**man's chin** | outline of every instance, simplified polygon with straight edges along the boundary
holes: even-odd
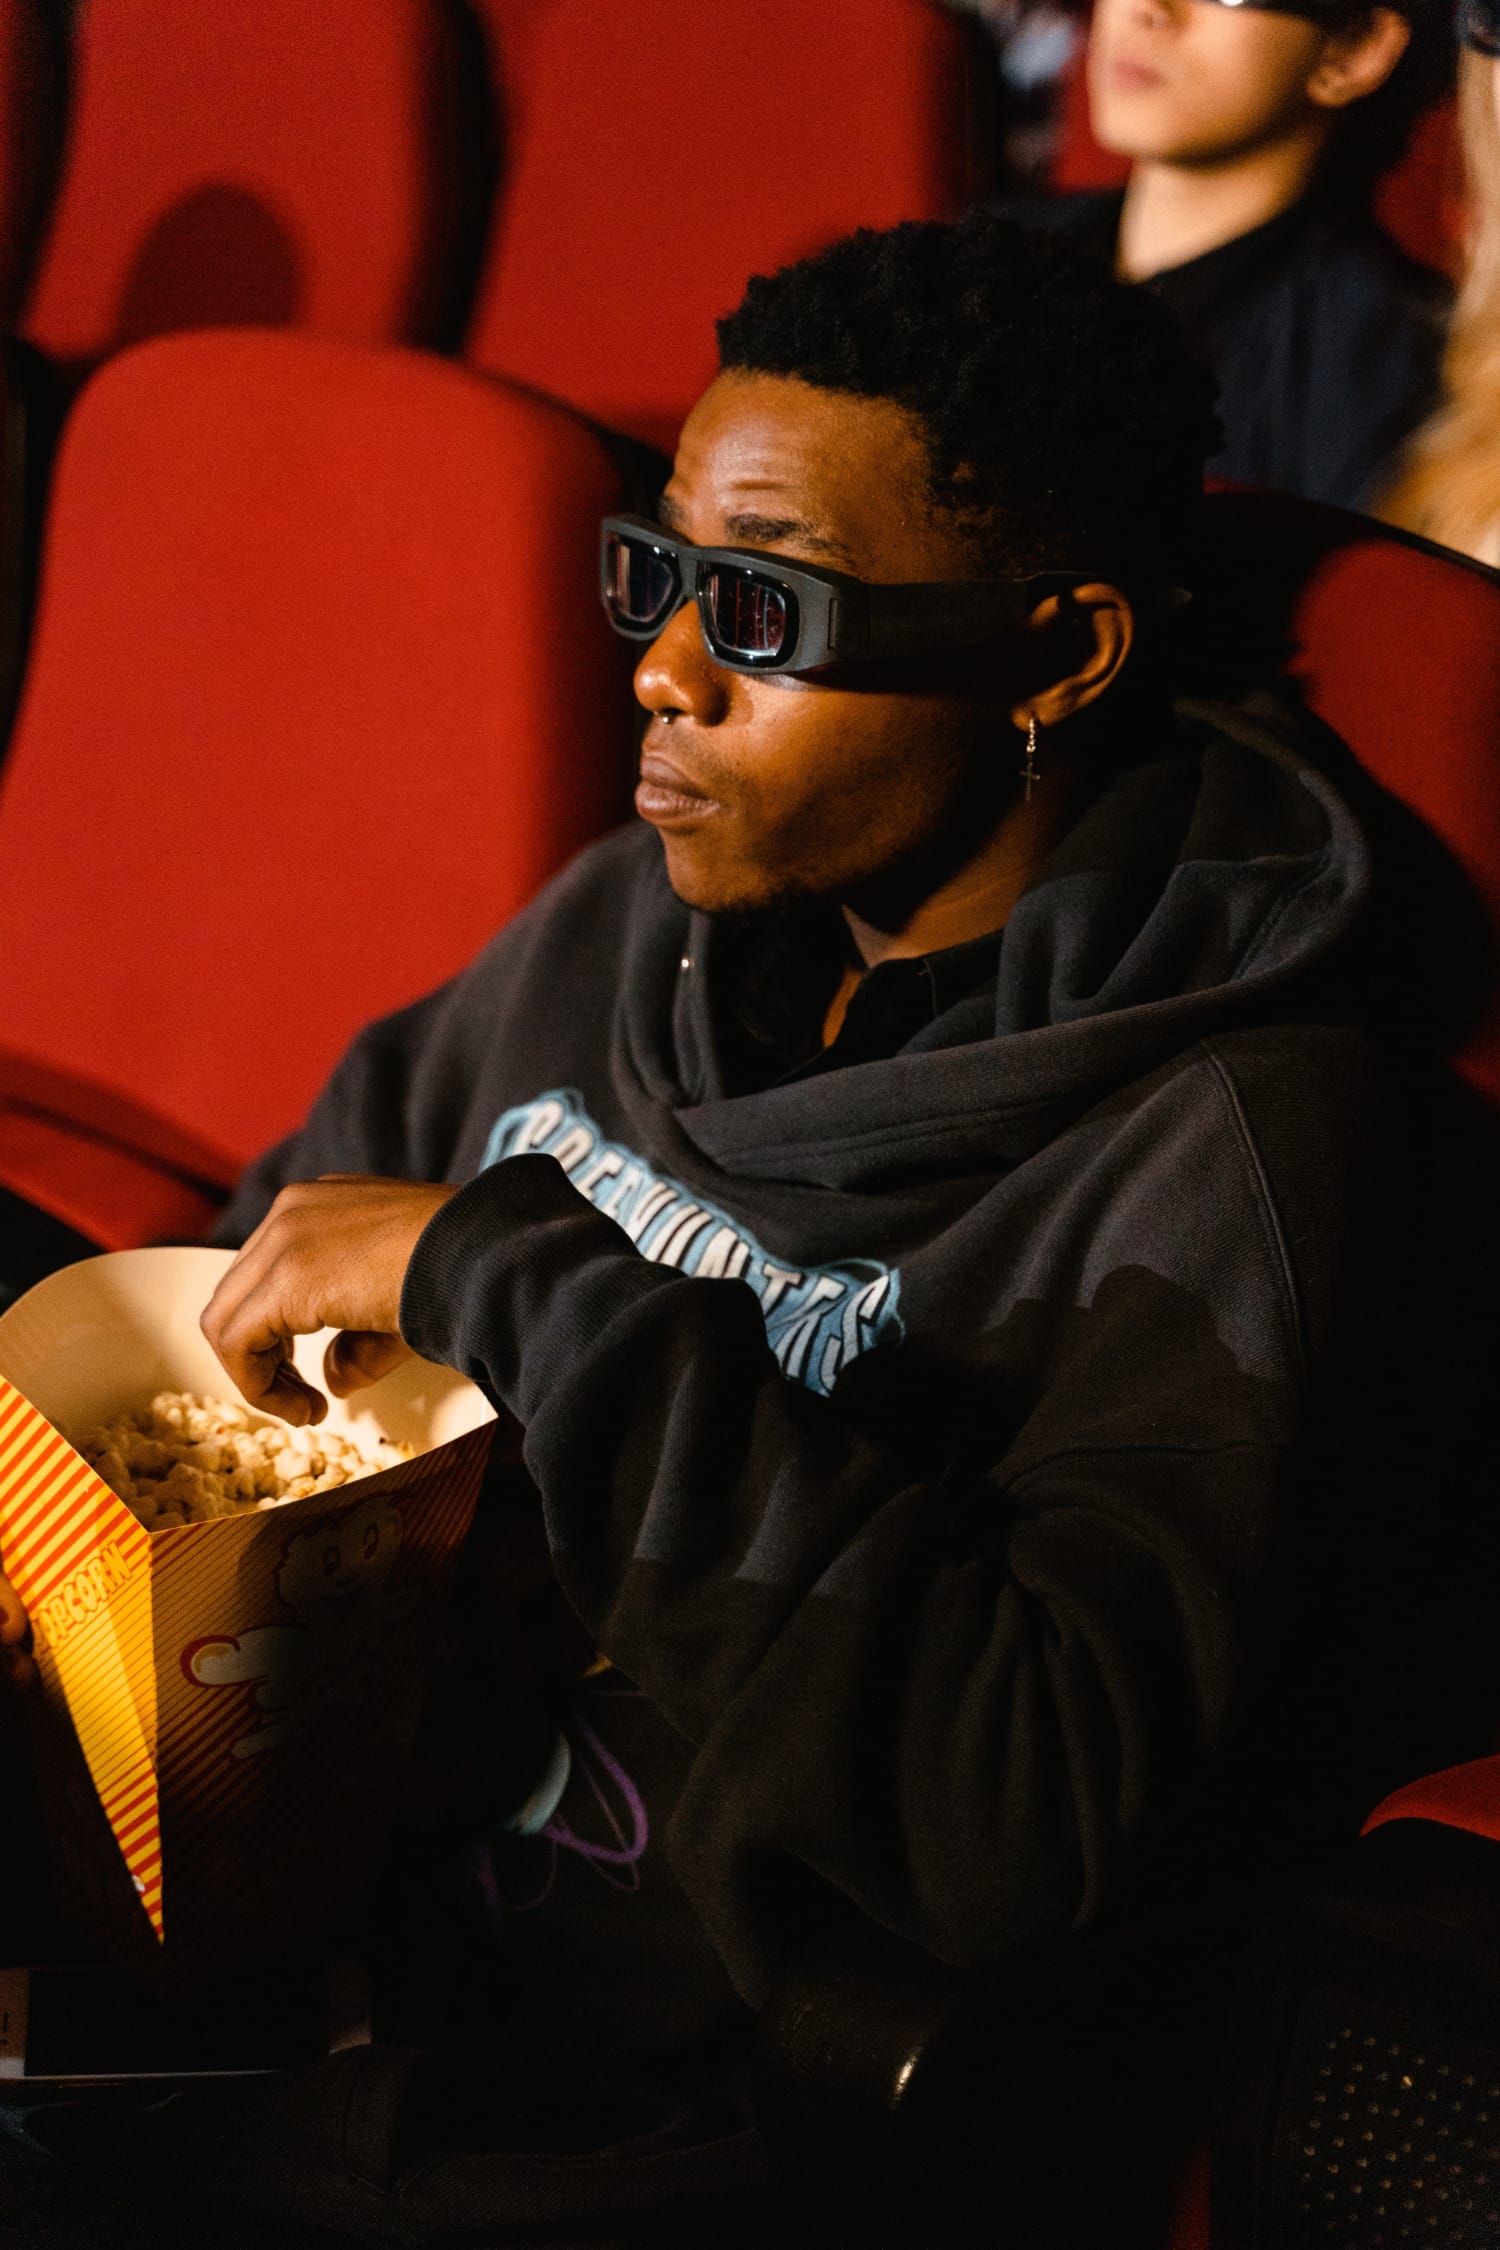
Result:
[[[695,841],[663,833],[661,839],[665,855],[667,879],[674,893],[687,908],[713,915],[753,914],[782,904],[798,890],[775,870],[695,848]]]

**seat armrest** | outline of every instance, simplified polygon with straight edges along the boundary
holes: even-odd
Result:
[[[1427,1774],[1390,1794],[1376,1807],[1364,1824],[1362,1835],[1367,1836],[1392,1822],[1413,1819],[1462,1830],[1500,1842],[1500,1756],[1487,1756]]]

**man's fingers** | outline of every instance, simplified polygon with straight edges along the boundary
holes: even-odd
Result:
[[[280,1364],[291,1357],[292,1337],[284,1322],[262,1316],[261,1307],[274,1302],[274,1291],[267,1288],[264,1249],[257,1251],[255,1236],[221,1278],[200,1317],[200,1330],[236,1383],[254,1385],[256,1398],[275,1383]]]
[[[297,1372],[293,1360],[294,1339],[275,1283],[274,1260],[249,1246],[225,1274],[201,1316],[200,1327],[229,1376],[248,1403],[300,1426],[321,1421],[327,1412],[327,1400]]]
[[[381,1331],[345,1330],[338,1333],[328,1347],[324,1359],[324,1377],[330,1392],[340,1398],[380,1380],[411,1355],[410,1348],[399,1335]]]
[[[241,1356],[218,1355],[248,1403],[299,1427],[319,1423],[327,1416],[327,1398],[298,1372],[292,1359],[289,1339],[286,1345]]]
[[[262,1408],[295,1426],[317,1425],[325,1419],[328,1409],[328,1399],[315,1387],[307,1383],[288,1361],[282,1365],[277,1382],[263,1392],[257,1402]]]
[[[450,1186],[338,1175],[286,1187],[222,1278],[202,1316],[203,1333],[245,1399],[298,1424],[322,1420],[327,1402],[291,1365],[293,1338],[328,1328],[348,1333],[327,1359],[328,1380],[339,1395],[376,1380],[406,1355],[398,1334],[400,1298],[413,1246],[432,1215],[456,1190]]]
[[[241,1345],[232,1334],[214,1334],[204,1315],[204,1331],[226,1371],[247,1403],[299,1427],[323,1421],[327,1411],[327,1399],[294,1367],[292,1337],[284,1335],[273,1337],[270,1341]]]

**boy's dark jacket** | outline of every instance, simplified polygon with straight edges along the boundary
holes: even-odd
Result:
[[[1169,307],[1193,351],[1215,375],[1224,443],[1208,465],[1215,479],[1276,489],[1348,509],[1373,509],[1390,485],[1405,444],[1440,402],[1442,360],[1453,291],[1441,276],[1404,255],[1369,215],[1315,192],[1248,232],[1153,276],[1143,284]],[[1124,196],[1112,191],[1030,200],[1018,215],[1095,251],[1113,268]]]
[[[722,1090],[723,932],[674,899],[654,834],[632,827],[585,853],[452,984],[360,1037],[301,1132],[247,1177],[220,1238],[242,1239],[283,1182],[335,1170],[468,1182],[425,1231],[405,1283],[402,1329],[417,1350],[465,1370],[520,1418],[561,1583],[592,1637],[682,1742],[666,1850],[741,1994],[759,2002],[779,1947],[839,1897],[952,1962],[989,1959],[1193,1881],[1279,1822],[1283,1783],[1334,1833],[1357,1807],[1328,1787],[1358,1768],[1348,1712],[1371,1712],[1332,1587],[1352,1547],[1384,1553],[1380,1511],[1341,1419],[1373,1189],[1392,1206],[1374,1050],[1340,1000],[1371,877],[1365,837],[1342,797],[1301,755],[1285,709],[1264,697],[1243,706],[1181,705],[1178,737],[1110,782],[1018,904],[995,973],[886,1058],[809,1071],[738,1096]]]

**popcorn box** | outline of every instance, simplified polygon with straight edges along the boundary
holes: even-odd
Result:
[[[472,1383],[415,1358],[347,1401],[330,1400],[327,1426],[365,1445],[380,1436],[412,1445],[413,1458],[322,1495],[148,1532],[68,1442],[167,1390],[236,1397],[197,1323],[232,1254],[204,1248],[154,1248],[102,1255],[52,1274],[0,1317],[0,1563],[31,1615],[39,1673],[38,1769],[58,1874],[69,1909],[110,1954],[192,1972],[314,1942],[356,1900],[388,1833],[401,1758],[409,1744],[449,1566],[471,1520],[493,1433],[494,1411]],[[319,1389],[327,1334],[298,1340],[296,1364]]]

